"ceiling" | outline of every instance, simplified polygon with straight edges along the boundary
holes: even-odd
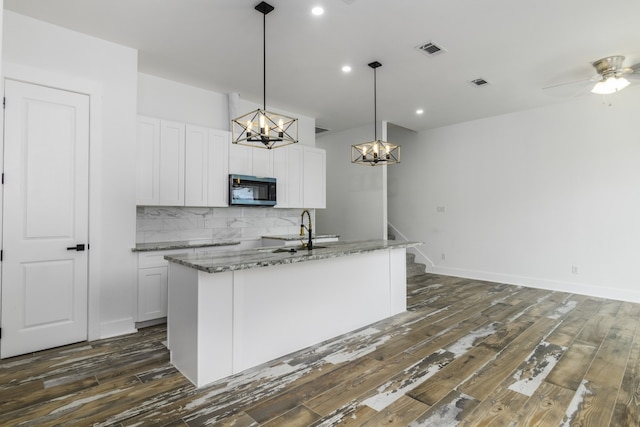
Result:
[[[640,62],[640,0],[538,0],[534,1],[494,0],[269,0],[276,9],[266,16],[267,63],[266,72],[267,109],[282,109],[316,118],[316,125],[331,130],[347,129],[373,122],[373,70],[366,65],[377,59],[383,66],[377,69],[377,118],[417,131],[567,101],[569,94],[541,88],[559,83],[587,79],[595,74],[591,62],[608,55],[626,55],[625,66]],[[241,98],[262,104],[262,14],[253,8],[260,0],[3,0],[6,9],[139,50],[139,71],[222,93],[237,92]],[[430,57],[415,49],[430,40],[447,51]],[[325,8],[323,16],[313,16],[309,10],[318,4]],[[475,88],[469,80],[483,78],[491,84]],[[353,67],[348,75],[340,71],[343,64]],[[425,110],[421,116],[415,113],[418,108]]]

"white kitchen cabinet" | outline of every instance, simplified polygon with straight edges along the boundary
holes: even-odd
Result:
[[[277,181],[277,208],[303,208],[302,185],[303,147],[297,144],[284,147],[273,151],[273,168],[274,176]]]
[[[281,150],[285,147],[272,150],[256,148],[235,144],[231,144],[229,150],[229,173],[234,174],[251,175],[263,177],[273,177],[274,172],[273,165],[273,156],[272,154],[274,150]]]
[[[149,117],[139,116],[137,127],[137,205],[227,207],[230,132]]]
[[[138,252],[138,272],[137,307],[136,322],[146,322],[167,317],[168,296],[168,262],[163,258],[168,255],[232,251],[240,249],[240,245],[223,245],[219,246],[211,246],[191,248]]]
[[[159,178],[159,205],[178,206],[184,205],[185,159],[185,123],[171,122],[172,121],[160,120]]]
[[[209,133],[207,128],[199,126],[190,125],[186,125],[185,158],[185,206],[206,206],[208,202],[209,140]]]
[[[305,208],[326,208],[326,154],[325,150],[313,147],[304,146],[303,161],[303,204]]]
[[[168,263],[164,258],[165,255],[171,255],[185,253],[192,253],[194,249],[183,249],[179,250],[142,252],[138,253],[138,278],[137,309],[136,322],[144,322],[162,318],[167,316],[167,297],[168,275]]]
[[[162,318],[167,316],[167,297],[168,275],[168,269],[166,265],[163,267],[151,267],[138,270],[138,300],[137,321],[142,322]]]
[[[218,207],[224,207],[228,205],[228,201],[229,149],[231,138],[231,132],[212,129],[209,129],[208,174],[208,191],[207,206]]]
[[[215,207],[227,206],[228,170],[228,148],[230,137],[229,132],[216,130],[192,125],[186,125],[185,182],[185,206],[200,206]]]
[[[137,122],[137,173],[136,204],[141,205],[157,205],[159,202],[159,160],[160,138],[160,120],[158,119],[139,116]]]

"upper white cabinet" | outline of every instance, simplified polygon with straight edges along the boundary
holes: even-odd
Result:
[[[305,146],[303,156],[303,204],[305,208],[326,208],[326,151],[318,148]]]
[[[208,163],[209,159],[208,154],[209,150],[208,129],[204,127],[190,125],[186,125],[185,182],[185,206],[206,206],[208,199]]]
[[[272,150],[256,148],[237,144],[230,144],[229,153],[229,173],[234,174],[251,175],[265,177],[274,177],[273,160],[273,152],[284,149],[285,147]]]
[[[209,147],[208,156],[209,160],[208,164],[209,168],[208,173],[208,201],[207,206],[214,206],[223,207],[228,205],[228,179],[229,171],[228,167],[229,161],[229,150],[231,138],[231,133],[227,131],[209,129]]]
[[[138,117],[137,129],[137,205],[184,205],[184,167],[185,145],[185,124],[145,117]]]
[[[230,133],[199,126],[139,116],[137,127],[137,205],[174,206],[227,206],[228,168]]]
[[[185,206],[227,206],[228,152],[230,137],[229,132],[216,130],[187,124],[186,128],[185,183]]]
[[[137,126],[137,190],[136,203],[139,205],[157,205],[159,202],[159,160],[160,138],[160,120],[146,117],[138,117]]]
[[[277,208],[303,208],[302,186],[303,169],[303,146],[295,144],[273,150],[273,166],[274,176],[277,181]]]
[[[177,206],[184,205],[185,159],[185,124],[171,121],[161,120],[160,127],[159,190],[159,205],[170,205]]]

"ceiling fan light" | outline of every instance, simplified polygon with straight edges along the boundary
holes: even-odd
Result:
[[[628,80],[622,77],[610,77],[596,83],[591,91],[591,92],[595,94],[606,95],[614,93],[623,89],[627,87],[630,83]]]

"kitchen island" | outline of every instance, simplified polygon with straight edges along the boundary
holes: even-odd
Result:
[[[168,256],[169,268],[168,345],[171,353],[171,362],[196,386],[201,387],[214,381],[394,315],[406,311],[406,248],[416,246],[420,243],[376,240],[372,241],[327,243],[312,250],[271,247],[222,253],[218,252]]]

